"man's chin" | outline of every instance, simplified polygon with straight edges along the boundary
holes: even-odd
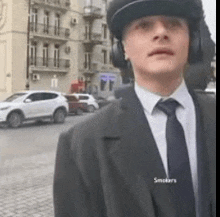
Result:
[[[170,67],[165,67],[161,68],[160,67],[156,68],[151,69],[153,70],[145,71],[145,73],[151,75],[149,76],[162,77],[166,76],[172,77],[177,75],[182,74],[182,70],[177,69],[172,67],[168,68]]]

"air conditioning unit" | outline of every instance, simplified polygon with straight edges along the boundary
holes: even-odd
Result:
[[[72,16],[71,21],[71,25],[73,26],[77,24],[78,24],[78,22],[77,18],[73,18]]]
[[[36,73],[32,74],[32,80],[35,81],[39,81],[40,79],[40,75],[38,74],[34,74]]]
[[[65,49],[65,53],[68,54],[71,52],[71,47],[70,46],[66,46]]]

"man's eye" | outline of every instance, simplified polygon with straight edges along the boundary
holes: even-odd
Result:
[[[170,28],[174,28],[181,27],[182,26],[181,21],[173,19],[174,20],[170,20],[168,21],[168,25]]]
[[[150,22],[142,22],[138,24],[137,27],[137,28],[142,29],[148,29],[152,26]]]

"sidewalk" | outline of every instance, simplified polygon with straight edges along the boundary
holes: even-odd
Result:
[[[52,186],[53,181],[54,161],[54,152],[43,154],[39,154],[34,156],[28,157],[20,157],[6,160],[0,168],[1,170],[0,184],[1,188],[0,193],[0,216],[3,217],[54,217],[53,209]]]

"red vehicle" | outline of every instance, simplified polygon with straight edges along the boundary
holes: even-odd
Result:
[[[88,107],[87,103],[83,103],[79,102],[79,99],[73,95],[65,95],[65,96],[68,101],[69,109],[69,113],[73,113],[77,115],[82,115],[84,111],[85,112],[87,111],[87,107]]]

